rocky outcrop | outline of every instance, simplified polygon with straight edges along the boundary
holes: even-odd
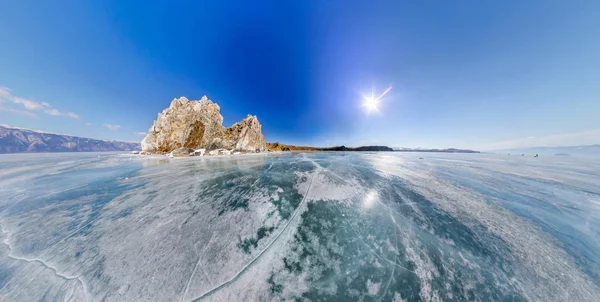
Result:
[[[148,133],[141,143],[142,150],[149,152],[169,152],[178,148],[195,148],[199,146],[204,146],[214,138],[222,135],[224,130],[222,124],[223,118],[220,114],[220,107],[205,96],[199,101],[190,101],[184,97],[173,100],[168,108],[159,113]]]
[[[220,113],[220,107],[205,96],[199,101],[191,101],[184,97],[173,100],[168,108],[159,113],[148,133],[141,143],[142,151],[154,153],[167,153],[179,148],[205,148],[210,151],[216,149],[233,149],[248,152],[266,151],[267,147],[261,130],[261,126],[256,117],[250,115],[241,121],[228,128],[222,126],[223,118]]]
[[[262,132],[262,128],[256,116],[248,115],[245,119],[233,125],[225,130],[225,139],[231,142],[234,150],[251,151],[258,151],[263,152],[268,150]]]

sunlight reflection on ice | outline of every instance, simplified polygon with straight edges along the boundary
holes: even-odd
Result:
[[[377,192],[373,191],[371,191],[367,193],[364,198],[364,207],[369,208],[375,203],[378,196],[377,197]]]

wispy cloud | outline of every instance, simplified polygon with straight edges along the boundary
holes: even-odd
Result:
[[[5,87],[0,86],[0,98],[4,98],[4,99],[9,97],[10,95],[11,97],[11,93],[9,89]]]
[[[507,141],[498,142],[476,146],[474,149],[481,150],[493,150],[512,149],[533,147],[546,146],[566,146],[587,145],[598,144],[600,141],[600,129],[592,130],[580,132],[553,135],[537,137],[538,136],[530,136],[526,138]]]
[[[146,132],[131,132],[135,135],[140,136],[146,136]]]
[[[27,117],[32,118],[37,118],[39,117],[35,114],[31,112],[24,110],[19,110],[17,109],[0,107],[0,111],[8,112],[11,113]]]
[[[40,110],[44,108],[42,105],[32,100],[25,99],[20,97],[16,97],[11,95],[13,97],[8,100],[11,100],[14,104],[19,104],[25,107],[25,109],[30,110]]]
[[[80,119],[81,117],[77,114],[73,112],[62,112],[55,108],[49,107],[51,108],[48,108],[44,109],[44,112],[50,115],[55,116],[65,116],[70,117],[76,119]]]
[[[91,126],[94,124],[87,122],[84,124],[87,126]]]
[[[104,124],[102,125],[112,130],[117,130],[122,127],[119,125]]]
[[[53,108],[48,108],[50,109],[46,109],[45,112],[50,115],[56,116],[60,116],[61,114],[62,113],[58,110]]]
[[[64,115],[75,119],[80,119],[81,117],[81,116],[73,112],[68,112],[64,113]]]
[[[0,100],[5,100],[24,107],[27,111],[42,111],[49,115],[56,116],[64,116],[77,119],[81,118],[78,114],[69,111],[65,112],[59,110],[55,108],[46,102],[37,102],[33,100],[27,99],[13,95],[10,89],[5,87],[0,87]],[[14,113],[23,111],[24,110],[11,109]],[[31,113],[27,116],[38,116],[33,113],[29,112]]]

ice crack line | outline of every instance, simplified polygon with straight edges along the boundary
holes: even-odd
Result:
[[[185,297],[187,294],[188,290],[193,278],[194,277],[202,259],[205,253],[214,237],[214,232],[211,236],[211,237],[207,243],[203,251],[199,257],[197,262],[191,275],[188,281],[181,299],[182,302],[184,301]]]
[[[10,236],[8,236],[1,242],[8,247],[9,251],[6,257],[13,259],[22,261],[30,263],[32,262],[36,262],[49,269],[58,277],[66,280],[79,282],[82,286],[83,291],[85,295],[86,301],[90,301],[87,290],[85,284],[81,278],[76,276],[68,276],[59,272],[58,272],[56,268],[46,263],[42,260],[37,258],[30,259],[22,257],[11,255],[12,248],[8,241]],[[9,233],[7,230],[5,233]]]
[[[357,239],[367,247],[369,251],[373,253],[376,257],[383,261],[387,262],[400,268],[406,271],[414,273],[415,275],[419,275],[414,271],[409,269],[401,265],[386,258],[381,257],[373,248],[362,239],[350,224],[346,221],[344,221],[349,228],[354,234]]]
[[[261,257],[286,230],[290,223],[294,220],[298,213],[305,203],[308,195],[309,195],[313,180],[318,170],[315,170],[315,174],[311,178],[306,192],[300,204],[281,231],[262,251],[245,266],[233,277],[230,280],[226,281],[198,297],[191,300],[192,302],[199,301],[209,296],[238,279],[243,273]]]

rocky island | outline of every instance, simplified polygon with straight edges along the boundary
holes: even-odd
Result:
[[[141,143],[142,154],[169,154],[177,156],[203,155],[206,151],[209,155],[264,152],[268,151],[259,121],[256,116],[249,115],[241,121],[227,128],[222,125],[223,121],[219,105],[204,96],[199,100],[189,100],[183,97],[173,99],[169,107],[159,113],[157,118]]]

